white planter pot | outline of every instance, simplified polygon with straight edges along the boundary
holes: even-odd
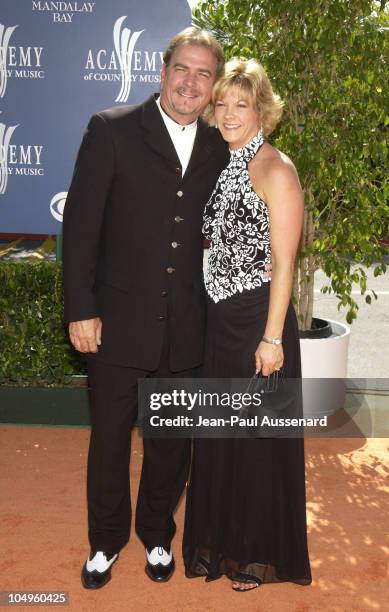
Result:
[[[330,337],[321,339],[300,339],[303,383],[303,403],[304,417],[320,417],[333,414],[345,405],[346,385],[348,352],[350,329],[346,324],[327,319],[331,324],[333,333]]]

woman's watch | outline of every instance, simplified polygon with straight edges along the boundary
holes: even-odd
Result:
[[[274,345],[281,345],[282,343],[282,338],[268,338],[264,336],[262,337],[262,341],[264,341],[266,343]]]

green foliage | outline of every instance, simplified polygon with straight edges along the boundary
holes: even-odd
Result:
[[[277,92],[285,102],[284,117],[273,139],[275,146],[290,156],[296,165],[305,194],[306,218],[295,298],[302,329],[310,328],[313,294],[312,274],[321,267],[330,278],[328,289],[337,295],[340,305],[348,309],[347,318],[350,323],[356,317],[358,306],[351,293],[353,281],[359,284],[362,293],[366,293],[366,276],[361,266],[375,265],[375,275],[386,273],[383,259],[385,251],[380,240],[388,231],[388,180],[384,170],[388,160],[386,133],[389,120],[385,113],[388,106],[388,14],[384,8],[385,4],[367,0],[258,0],[208,0],[193,10],[195,23],[214,32],[223,44],[227,58],[237,55],[257,58],[265,67]]]
[[[62,297],[62,273],[60,264],[45,262],[36,263],[0,262],[0,384],[37,385],[69,384],[71,375],[85,373],[84,360],[70,347],[63,322]]]

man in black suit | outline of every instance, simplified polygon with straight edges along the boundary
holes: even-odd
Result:
[[[161,95],[152,97],[140,106],[115,107],[92,116],[80,149],[64,213],[64,252],[65,319],[69,322],[70,339],[77,350],[88,354],[88,371],[91,390],[91,435],[88,462],[88,514],[91,551],[82,571],[82,583],[87,588],[100,588],[110,579],[112,566],[130,535],[131,509],[129,483],[130,432],[137,415],[137,379],[145,377],[189,377],[202,360],[204,325],[204,298],[202,282],[202,213],[220,172],[227,162],[228,154],[216,131],[198,118],[209,102],[214,81],[223,68],[223,54],[219,43],[207,32],[190,27],[174,37],[165,53],[161,77]],[[156,581],[167,581],[175,570],[170,544],[175,532],[173,513],[184,488],[190,466],[190,440],[144,439],[144,458],[136,514],[136,531],[146,548],[148,577]]]

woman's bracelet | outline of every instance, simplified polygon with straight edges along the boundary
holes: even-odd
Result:
[[[280,338],[268,338],[264,336],[263,335],[262,341],[264,341],[266,343],[274,345],[281,345],[282,343],[282,339]]]

